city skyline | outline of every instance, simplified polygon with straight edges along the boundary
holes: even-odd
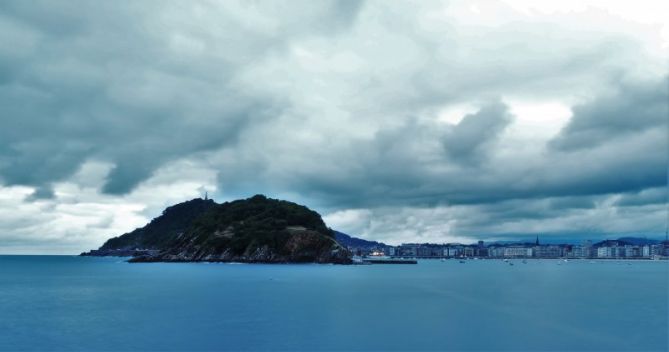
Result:
[[[372,256],[385,255],[393,257],[428,258],[467,258],[488,259],[511,258],[560,259],[662,259],[666,260],[669,255],[669,241],[649,240],[644,240],[637,238],[627,238],[594,242],[590,240],[582,240],[579,244],[569,243],[540,243],[537,237],[534,243],[530,242],[487,243],[483,241],[473,244],[450,243],[446,244],[424,243],[405,243],[398,246],[377,246],[365,247],[347,246],[355,255]]]

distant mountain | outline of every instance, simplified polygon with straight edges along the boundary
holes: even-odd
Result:
[[[594,246],[613,246],[636,245],[641,246],[644,245],[651,245],[660,243],[660,240],[654,240],[645,238],[631,237],[624,237],[614,240],[605,240],[595,243]]]
[[[620,241],[633,245],[651,245],[660,243],[660,241],[651,239],[635,237],[621,237],[623,238],[618,238],[618,241]]]
[[[251,198],[218,204],[210,200],[196,199],[167,208],[161,215],[142,228],[109,240],[98,250],[91,251],[82,255],[102,256],[113,255],[133,255],[131,262],[176,262],[193,261],[282,263],[305,262],[328,263],[350,263],[350,253],[335,240],[333,231],[327,228],[320,215],[304,206],[281,200],[271,199],[261,195],[257,195]]]
[[[599,234],[589,236],[585,234],[582,234],[577,236],[573,235],[566,236],[552,235],[539,237],[539,241],[541,245],[581,245],[587,240],[592,240],[593,245],[597,245],[609,243],[612,245],[615,243],[619,243],[619,245],[651,245],[661,243],[661,240],[657,238],[651,239],[644,237],[627,236],[614,239],[610,239],[610,236]],[[487,244],[495,244],[504,245],[513,244],[534,245],[534,238],[530,238],[524,237],[517,240],[508,240],[488,241]]]
[[[387,247],[384,243],[374,241],[370,241],[350,236],[350,235],[338,231],[334,231],[335,237],[338,243],[345,247],[351,248],[372,249],[370,248]]]

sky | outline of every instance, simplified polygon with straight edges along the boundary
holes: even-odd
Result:
[[[74,254],[100,246],[105,240],[144,225],[169,205],[207,194],[219,202],[263,194],[304,204],[320,213],[329,227],[366,239],[395,244],[410,242],[448,243],[531,238],[605,238],[632,235],[663,238],[668,219],[667,196],[669,145],[669,3],[658,1],[354,1],[350,0],[234,1],[5,1],[0,6],[0,253]]]

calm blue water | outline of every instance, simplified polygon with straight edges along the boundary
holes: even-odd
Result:
[[[455,261],[422,261],[417,265],[330,266],[326,265],[158,264],[127,264],[116,258],[87,258],[63,256],[0,256],[0,350],[402,350],[668,350],[669,262],[583,262],[531,261],[510,266],[498,261],[470,261],[463,265]]]

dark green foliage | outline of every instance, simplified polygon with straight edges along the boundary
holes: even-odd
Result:
[[[88,255],[117,255],[119,249],[144,249],[131,261],[233,261],[256,262],[293,262],[350,263],[350,253],[336,243],[334,236],[334,232],[326,227],[319,214],[303,206],[291,202],[271,199],[261,195],[257,195],[247,199],[217,204],[212,201],[197,199],[170,207],[145,227],[119,237],[111,239],[99,250]]]
[[[171,241],[179,234],[184,232],[189,229],[194,220],[216,205],[212,200],[205,200],[198,198],[166,208],[163,212],[162,215],[154,219],[144,227],[114,238],[109,239],[100,249],[102,250],[121,249],[132,249],[136,248],[145,249],[159,249],[163,247],[165,243]]]
[[[301,205],[286,201],[267,198],[261,194],[247,199],[228,202],[219,205],[203,216],[196,221],[196,225],[207,227],[215,226],[223,224],[238,224],[243,221],[246,228],[250,230],[254,229],[263,230],[283,229],[289,226],[301,226],[326,234],[333,235],[330,230],[326,227],[319,214]]]
[[[195,221],[189,236],[198,245],[203,245],[207,247],[228,248],[235,254],[242,255],[250,247],[255,248],[265,246],[275,249],[281,254],[285,254],[285,245],[290,237],[290,227],[297,227],[318,232],[329,237],[333,238],[333,233],[322,220],[319,214],[305,207],[291,202],[267,198],[261,195],[257,195],[248,199],[229,202],[224,203],[213,208]],[[220,235],[227,230],[231,232],[229,236]]]

